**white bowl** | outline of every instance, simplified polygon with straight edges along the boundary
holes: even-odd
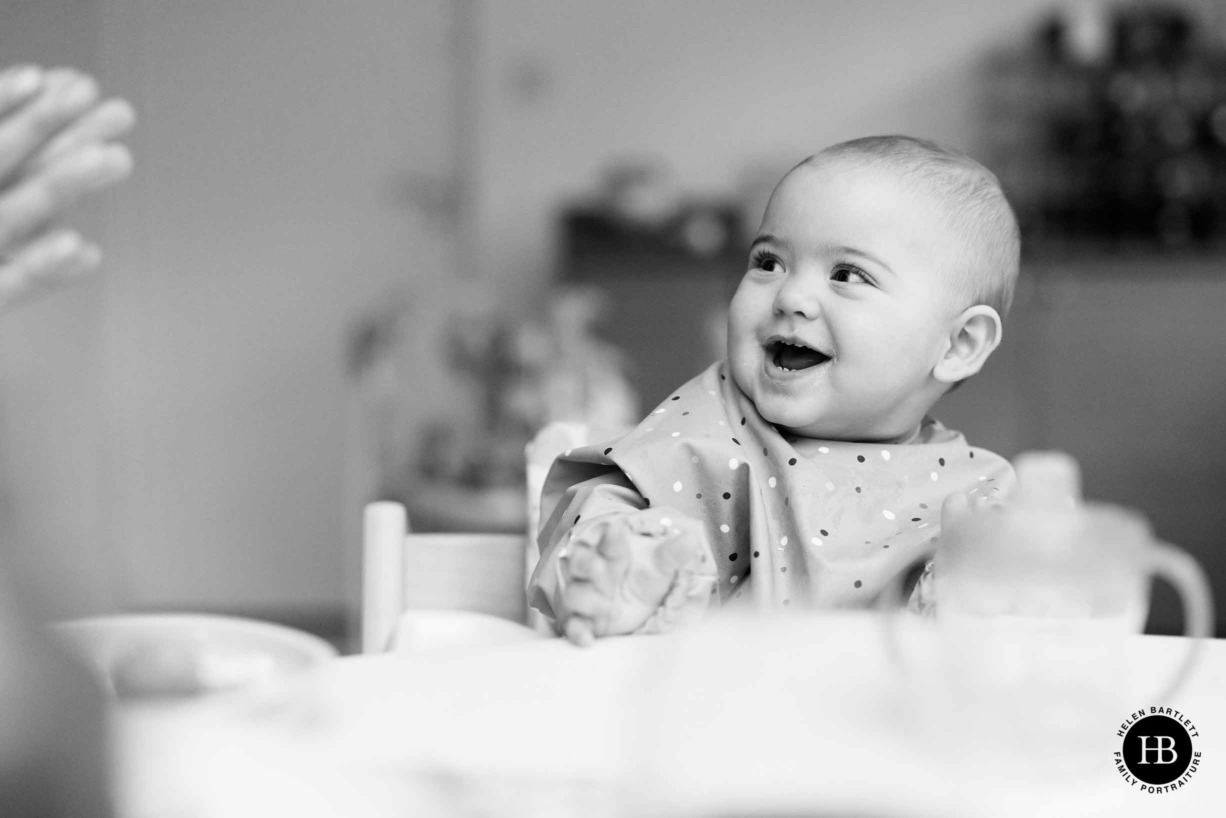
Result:
[[[61,622],[51,626],[53,637],[91,669],[109,692],[121,699],[178,698],[246,688],[319,665],[338,656],[335,648],[319,637],[285,626],[245,618],[197,614],[139,614],[95,617]]]

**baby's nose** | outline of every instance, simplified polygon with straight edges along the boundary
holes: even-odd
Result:
[[[800,276],[787,278],[781,285],[776,295],[774,306],[776,313],[783,315],[798,315],[808,319],[816,318],[821,312],[820,297],[820,289],[811,282]]]

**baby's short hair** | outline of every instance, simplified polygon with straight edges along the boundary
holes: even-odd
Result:
[[[995,175],[981,164],[964,153],[929,140],[899,135],[886,135],[859,138],[835,144],[806,159],[802,165],[834,158],[844,158],[894,170],[936,201],[951,228],[959,235],[964,246],[966,263],[955,273],[954,294],[968,306],[986,304],[996,309],[1003,319],[1011,306],[1020,264],[1020,232],[1016,218]]]

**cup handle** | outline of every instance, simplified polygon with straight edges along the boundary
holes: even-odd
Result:
[[[1184,635],[1190,638],[1190,642],[1182,660],[1174,675],[1161,691],[1159,702],[1168,700],[1184,682],[1194,666],[1199,656],[1203,639],[1211,636],[1214,625],[1213,603],[1209,585],[1203,570],[1197,561],[1183,550],[1169,543],[1162,542],[1153,547],[1148,558],[1148,567],[1151,574],[1166,579],[1178,592],[1182,603],[1184,615]]]

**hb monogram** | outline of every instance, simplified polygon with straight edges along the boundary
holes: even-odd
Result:
[[[1175,749],[1175,739],[1171,736],[1158,735],[1160,736],[1138,736],[1141,745],[1140,764],[1174,764],[1178,759],[1178,755]],[[1148,761],[1150,752],[1157,754],[1157,760],[1153,762]],[[1155,746],[1151,747],[1148,742],[1152,737],[1155,741]]]

